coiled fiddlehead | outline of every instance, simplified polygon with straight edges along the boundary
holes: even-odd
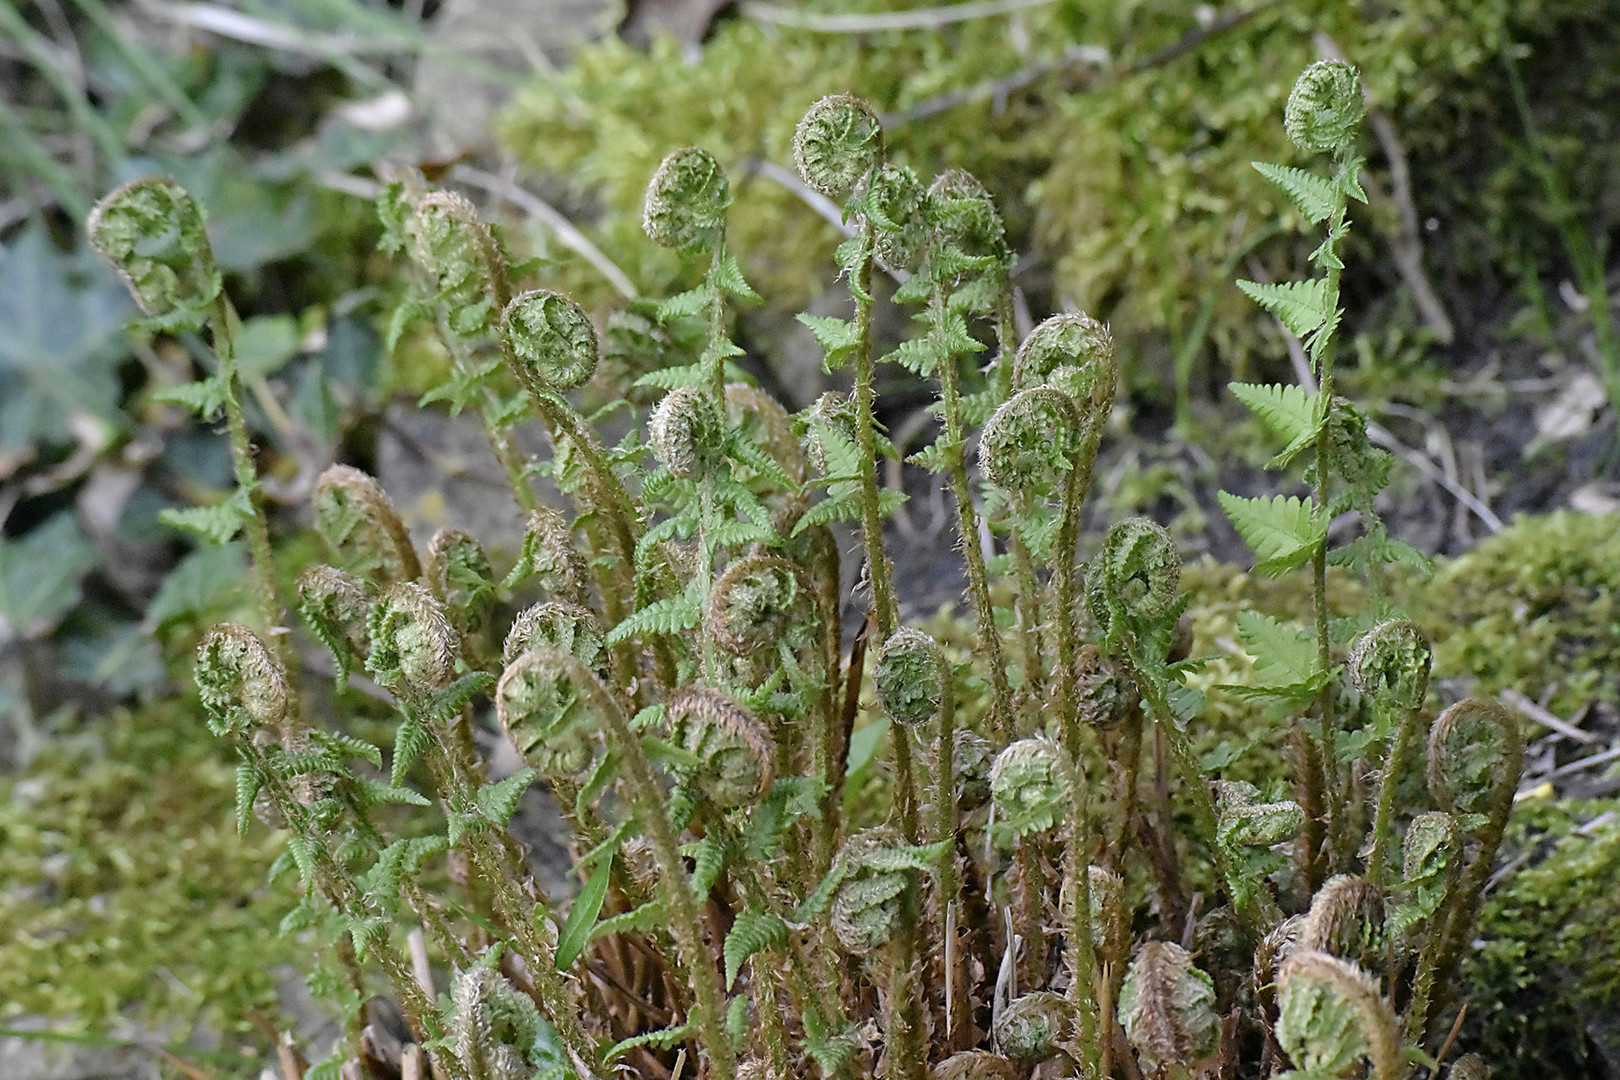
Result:
[[[457,1055],[477,1080],[530,1080],[538,1064],[529,1057],[545,1037],[539,1013],[532,999],[518,991],[499,974],[488,969],[474,968],[457,976],[452,997],[453,1013],[451,1024]]]
[[[1431,730],[1428,745],[1427,780],[1430,793],[1442,809],[1457,816],[1484,814],[1491,820],[1492,830],[1499,833],[1509,812],[1522,766],[1522,733],[1516,716],[1504,706],[1488,699],[1472,698],[1453,704],[1438,717]]]
[[[1369,631],[1358,640],[1349,657],[1349,674],[1352,685],[1361,693],[1372,697],[1379,703],[1402,709],[1416,709],[1421,707],[1427,690],[1431,668],[1432,650],[1422,631],[1408,620],[1387,620]]]
[[[422,196],[404,222],[406,254],[432,279],[446,314],[449,331],[463,338],[478,337],[492,330],[509,297],[506,262],[491,232],[469,200],[453,192],[433,191]]]
[[[208,718],[208,727],[217,736],[239,738],[249,735],[256,727],[279,732],[288,716],[292,700],[284,671],[257,636],[239,623],[224,623],[212,628],[199,645],[194,675]]]
[[[200,207],[180,185],[163,177],[135,180],[114,190],[98,202],[85,222],[90,244],[113,265],[144,313],[161,324],[198,325],[210,315],[222,292],[222,277],[215,262]]]
[[[1284,120],[1285,130],[1290,140],[1301,149],[1310,152],[1329,152],[1343,147],[1355,138],[1365,111],[1356,69],[1343,61],[1323,60],[1314,63],[1303,72],[1292,89],[1285,108]]]
[[[1080,437],[1081,416],[1072,399],[1063,392],[1046,387],[1032,387],[1017,393],[997,409],[982,431],[980,442],[980,467],[988,480],[1020,500],[1050,496],[1074,467],[1073,457]]]
[[[1107,640],[1113,640],[1128,629],[1136,629],[1161,620],[1176,609],[1179,593],[1181,558],[1167,531],[1148,519],[1137,517],[1124,520],[1113,527],[1095,561],[1088,585],[1088,605]]]
[[[530,575],[537,577],[540,587],[556,599],[582,606],[586,604],[589,594],[589,573],[584,557],[574,545],[572,531],[563,517],[551,508],[542,507],[529,512],[521,550],[517,561],[506,580],[507,587],[514,586]]]
[[[903,908],[902,895],[913,882],[914,864],[889,856],[908,848],[899,832],[888,826],[878,826],[856,834],[848,839],[840,850],[835,864],[841,880],[832,897],[830,916],[831,926],[840,942],[853,954],[863,955],[889,942],[896,932]]]
[[[1354,964],[1326,953],[1300,948],[1286,958],[1278,970],[1279,1015],[1275,1030],[1279,1044],[1300,1069],[1322,1076],[1338,1075],[1363,1056],[1371,1058],[1375,1080],[1399,1080],[1403,1076],[1400,1034],[1395,1017],[1370,976]]]
[[[643,222],[645,233],[658,245],[681,251],[712,249],[724,235],[726,211],[732,200],[728,181],[718,162],[706,151],[693,146],[672,152],[665,158],[651,179],[645,196]]]
[[[1383,891],[1362,878],[1349,875],[1335,875],[1327,880],[1317,892],[1298,930],[1297,948],[1330,954],[1365,967],[1383,948],[1385,915]]]
[[[930,1073],[931,1080],[1015,1080],[1018,1075],[1017,1067],[1005,1057],[984,1050],[971,1050],[958,1053],[935,1064]]]
[[[380,684],[406,697],[423,698],[448,683],[454,675],[458,641],[455,631],[441,603],[425,588],[414,582],[401,582],[384,592],[369,614],[367,628],[371,647],[366,666]]]
[[[873,251],[877,258],[893,268],[908,268],[914,266],[931,234],[927,211],[928,194],[914,171],[907,167],[882,164],[872,173],[862,205],[865,218],[873,228]]]
[[[1195,967],[1188,951],[1173,942],[1149,941],[1140,946],[1131,962],[1119,996],[1119,1019],[1144,1068],[1150,1071],[1198,1061],[1214,1051],[1220,1028],[1220,1020],[1214,1009],[1215,997],[1213,982],[1207,974]]]
[[[507,665],[495,689],[496,716],[512,744],[526,762],[552,784],[563,782],[573,787],[585,783],[604,753],[600,704],[607,692],[594,672],[574,656],[557,649],[541,647],[525,651]]]
[[[1062,994],[1048,991],[1036,991],[1014,999],[994,1018],[993,1033],[996,1044],[1008,1058],[1030,1064],[1045,1062],[1057,1054],[1060,1045],[1073,1039],[1075,1026],[1074,1007]]]
[[[754,554],[735,561],[719,577],[710,591],[706,616],[716,644],[732,656],[747,657],[774,650],[791,625],[806,616],[807,591],[798,567],[782,557]]]
[[[949,664],[940,645],[925,632],[910,627],[897,630],[879,648],[874,667],[873,678],[879,702],[887,715],[896,723],[911,727],[927,724],[937,718],[943,709],[949,706],[951,689]]]
[[[682,687],[671,696],[665,707],[666,722],[676,732],[680,745],[701,762],[693,771],[684,780],[722,810],[754,804],[768,792],[774,777],[775,743],[770,733],[752,712],[724,693],[706,686]]]
[[[313,497],[314,524],[334,556],[347,570],[386,584],[415,580],[422,571],[409,535],[385,492],[372,477],[348,465],[334,465],[319,475]]]
[[[430,540],[424,577],[428,585],[449,613],[458,632],[464,636],[478,634],[484,627],[496,598],[497,587],[489,560],[479,542],[465,531],[448,527],[439,530]]]
[[[1436,914],[1455,885],[1462,869],[1462,835],[1453,816],[1440,810],[1418,815],[1408,827],[1403,843],[1402,880],[1403,899],[1390,912],[1388,923],[1390,934],[1398,939],[1410,936],[1415,928]]]
[[[883,143],[881,126],[877,116],[865,101],[852,95],[840,94],[822,98],[809,108],[797,126],[793,147],[795,163],[799,174],[811,188],[824,195],[837,199],[849,194],[883,158]]]
[[[1090,316],[1082,313],[1064,313],[1050,317],[1035,328],[1020,346],[1014,362],[1013,385],[1020,390],[1045,383],[1069,395],[1089,415],[1105,415],[1112,404],[1117,380],[1117,365],[1113,340],[1106,326]]]
[[[550,601],[524,609],[514,620],[503,643],[502,655],[504,663],[509,665],[524,653],[534,649],[553,649],[569,654],[595,672],[604,673],[608,657],[604,631],[594,614],[588,609],[563,601]]]
[[[362,582],[330,566],[314,566],[299,576],[296,586],[299,597],[299,610],[315,635],[332,652],[340,681],[346,678],[356,662],[364,663],[369,647],[366,625],[372,601],[371,591]]]
[[[595,328],[582,308],[569,297],[546,290],[532,290],[513,297],[501,315],[501,340],[508,364],[522,385],[532,392],[560,392],[575,388],[590,378],[599,360],[600,348]]]
[[[998,755],[990,773],[991,794],[997,811],[997,827],[1014,836],[1048,831],[1066,815],[1073,786],[1073,769],[1063,748],[1044,735],[1015,741]]]
[[[709,399],[699,387],[686,386],[670,391],[657,406],[648,422],[649,443],[657,460],[674,476],[681,479],[694,479],[699,477],[723,445],[723,433],[719,417]]]

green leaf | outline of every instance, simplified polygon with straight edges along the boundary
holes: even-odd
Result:
[[[134,306],[127,292],[97,260],[60,252],[37,216],[0,249],[0,452],[18,453],[34,443],[63,443],[71,433],[70,417],[87,414],[108,422],[117,422],[120,389],[115,366],[125,352],[121,334]]]
[[[215,505],[183,509],[166,509],[158,515],[160,521],[213,544],[228,544],[254,517],[249,490],[245,488],[239,488],[227,499]]]
[[[717,287],[734,298],[757,303],[761,298],[745,279],[735,254],[727,251],[714,271],[712,280]]]
[[[559,935],[555,956],[556,970],[567,972],[588,942],[605,898],[614,857],[610,854],[601,860],[581,891],[575,899]]]
[[[1253,166],[1263,176],[1285,192],[1310,224],[1317,224],[1327,219],[1338,206],[1338,192],[1332,180],[1294,167],[1254,161]]]
[[[1243,292],[1277,317],[1292,333],[1303,339],[1328,322],[1331,309],[1328,293],[1328,282],[1324,279],[1314,279],[1310,281],[1264,284],[1240,279],[1237,284]]]
[[[724,942],[725,988],[730,990],[742,965],[749,957],[786,939],[787,925],[778,915],[746,909],[737,916]]]
[[[409,717],[402,721],[397,730],[391,766],[390,786],[400,787],[412,767],[425,753],[432,743],[431,732],[420,718]]]
[[[648,1032],[625,1039],[611,1046],[602,1058],[604,1064],[610,1064],[630,1051],[639,1047],[648,1046],[666,1049],[686,1040],[692,1033],[694,1021],[690,1020],[680,1026]]]
[[[225,381],[217,375],[196,381],[162,388],[152,394],[150,399],[156,402],[176,404],[186,408],[205,421],[212,419],[224,407],[227,390]]]
[[[797,320],[808,328],[825,353],[824,371],[830,372],[838,367],[859,346],[859,336],[855,324],[835,317],[819,316],[802,313],[796,316]]]
[[[1240,611],[1236,617],[1240,638],[1246,651],[1255,659],[1255,677],[1263,683],[1274,687],[1302,684],[1312,681],[1319,673],[1319,650],[1313,636],[1302,626],[1292,623],[1285,623],[1271,616],[1255,611]]]
[[[1304,564],[1325,541],[1328,523],[1324,515],[1318,514],[1313,504],[1296,496],[1276,496],[1272,498],[1243,498],[1223,491],[1218,493],[1219,502],[1236,529],[1260,560],[1252,571],[1262,576],[1273,577]]]
[[[609,631],[606,641],[609,646],[637,637],[661,634],[668,635],[691,629],[699,625],[702,615],[702,597],[694,595],[697,582],[695,578],[680,595],[655,601],[630,615]]]
[[[355,788],[365,806],[392,804],[405,804],[425,807],[433,804],[426,797],[411,789],[384,783],[364,777],[355,777],[350,782]]]
[[[80,599],[79,581],[100,562],[99,556],[80,529],[70,512],[59,513],[17,540],[0,536],[0,641],[10,634],[34,638],[49,632]]]
[[[704,311],[710,301],[710,292],[707,286],[699,286],[659,301],[655,315],[659,322],[667,322],[675,318],[696,316]]]
[[[447,723],[457,716],[471,699],[496,681],[494,676],[488,672],[474,671],[461,676],[434,694],[423,709],[423,716],[430,720]]]
[[[881,357],[879,362],[899,364],[920,377],[931,377],[941,358],[940,351],[930,335],[905,341],[893,350]]]
[[[480,814],[499,828],[505,828],[509,823],[523,795],[538,774],[535,769],[525,768],[502,781],[482,787],[475,793],[475,804]]]
[[[1319,392],[1312,393],[1297,385],[1231,383],[1229,387],[1233,394],[1257,416],[1273,435],[1285,441],[1286,447],[1269,463],[1267,467],[1284,467],[1301,450],[1312,443],[1326,421],[1328,404],[1326,396]]]
[[[264,782],[263,776],[252,763],[244,761],[237,764],[235,777],[236,799],[236,822],[238,835],[246,835],[252,821],[254,801]]]

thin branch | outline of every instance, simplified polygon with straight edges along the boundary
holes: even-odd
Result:
[[[1599,737],[1560,718],[1518,690],[1510,687],[1501,691],[1497,696],[1503,703],[1518,710],[1558,735],[1585,744],[1599,742]],[[1581,714],[1586,712],[1583,706]]]
[[[615,263],[564,215],[538,196],[509,180],[464,164],[457,164],[449,172],[451,179],[482,190],[503,199],[540,221],[554,232],[562,245],[585,259],[627,299],[635,299],[639,293],[632,281]]]
[[[747,0],[739,6],[742,14],[761,22],[821,33],[860,33],[890,30],[932,29],[958,22],[1010,13],[1047,4],[1053,0],[985,0],[903,11],[867,14],[825,15],[757,0]]]

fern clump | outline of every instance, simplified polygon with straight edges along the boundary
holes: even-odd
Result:
[[[259,564],[263,625],[216,627],[199,650],[198,681],[210,726],[238,754],[238,825],[249,829],[256,809],[288,830],[286,862],[304,890],[287,926],[322,928],[354,1000],[378,984],[400,1004],[416,1054],[447,1080],[693,1070],[702,1077],[1016,1075],[1035,1066],[1086,1076],[1191,1075],[1223,1060],[1253,1075],[1396,1075],[1440,1048],[1458,1006],[1455,980],[1512,806],[1523,750],[1517,718],[1494,702],[1466,699],[1430,718],[1427,641],[1389,602],[1386,565],[1413,554],[1387,536],[1372,508],[1386,470],[1356,410],[1333,393],[1341,252],[1358,186],[1356,73],[1333,65],[1306,73],[1289,124],[1303,145],[1332,154],[1330,174],[1262,168],[1326,234],[1309,281],[1244,287],[1306,342],[1314,384],[1238,390],[1285,445],[1277,466],[1303,462],[1308,494],[1224,501],[1267,574],[1309,569],[1311,605],[1303,620],[1249,612],[1239,625],[1258,678],[1228,693],[1286,715],[1288,773],[1254,783],[1207,762],[1194,743],[1209,702],[1187,643],[1181,557],[1164,527],[1140,517],[1118,523],[1085,561],[1078,529],[1119,375],[1107,327],[1083,315],[1058,315],[1018,342],[1002,221],[981,185],[957,171],[930,182],[886,158],[873,111],[848,97],[819,101],[801,126],[797,158],[811,186],[841,198],[851,234],[835,253],[849,292],[847,314],[802,317],[851,388],[793,416],[744,379],[730,328],[736,307],[757,301],[727,238],[733,190],[713,155],[691,147],[668,156],[645,192],[646,233],[702,270],[699,284],[648,309],[667,354],[630,389],[657,402],[613,445],[566,394],[602,353],[584,311],[555,293],[510,291],[525,275],[467,204],[406,179],[382,197],[388,246],[414,262],[422,283],[394,323],[430,322],[453,361],[449,379],[428,397],[476,410],[529,528],[513,565],[500,567],[468,533],[444,530],[419,554],[377,483],[341,465],[315,485],[314,520],[336,563],[300,577],[301,614],[344,673],[367,672],[393,712],[392,746],[367,741],[310,705],[273,564]],[[909,461],[938,475],[954,506],[970,641],[945,641],[902,623],[884,528],[901,495],[881,485],[876,370],[902,364],[936,393],[937,437]],[[527,789],[543,781],[571,825],[582,887],[571,903],[540,888],[509,828]],[[838,529],[858,536],[867,612],[846,635]],[[905,272],[891,302],[912,310],[915,333],[897,344],[879,341],[875,274]],[[352,1008],[345,1037],[320,1070],[386,1066]],[[524,766],[497,779],[476,738],[493,715]],[[1326,574],[1335,562],[1363,580],[1368,611],[1334,611]],[[552,453],[526,458],[509,436],[528,420],[545,429]],[[222,350],[220,399],[239,416],[239,387]],[[1340,543],[1327,521],[1354,512],[1361,534]],[[257,491],[249,448],[233,444],[245,491]],[[258,500],[247,499],[240,526],[268,535]],[[561,499],[548,507],[532,481],[544,473]],[[230,311],[210,300],[220,350]],[[414,807],[416,828],[400,830],[394,805]]]

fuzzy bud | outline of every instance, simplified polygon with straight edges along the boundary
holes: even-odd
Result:
[[[984,1050],[970,1050],[957,1053],[933,1065],[930,1075],[931,1080],[1016,1080],[1019,1074],[1015,1065],[1005,1057]]]
[[[1395,707],[1410,710],[1421,706],[1428,686],[1432,653],[1429,643],[1419,628],[1407,620],[1388,620],[1375,627],[1358,640],[1351,653],[1349,661],[1349,679],[1358,692]]]
[[[1127,1036],[1148,1074],[1177,1065],[1190,1065],[1214,1052],[1220,1032],[1220,1019],[1215,1010],[1215,992],[1211,978],[1193,965],[1191,954],[1173,942],[1148,941],[1138,949],[1129,966],[1119,995],[1119,1015]]]
[[[1019,348],[1014,361],[1013,386],[1020,389],[1047,383],[1071,396],[1086,415],[1105,415],[1113,402],[1117,379],[1117,366],[1114,343],[1106,325],[1083,313],[1060,313],[1045,320],[1034,329]]]
[[[462,973],[456,978],[452,1001],[454,1010],[450,1025],[457,1055],[472,1075],[487,1080],[530,1080],[537,1068],[529,1056],[545,1037],[545,1030],[533,1000],[516,989],[495,971],[475,968]]]
[[[728,181],[718,162],[706,151],[692,146],[668,154],[653,176],[645,195],[643,224],[647,234],[657,245],[683,251],[712,248],[723,237],[726,211],[732,201]]]
[[[703,762],[688,781],[720,807],[731,808],[754,804],[768,792],[773,781],[775,745],[766,728],[749,710],[718,690],[701,686],[687,686],[676,691],[668,701],[665,712],[666,722],[676,731],[681,746]]]
[[[526,608],[514,620],[503,643],[503,663],[510,664],[525,652],[540,648],[557,650],[572,656],[594,671],[602,672],[608,656],[604,634],[594,614],[588,609],[563,601],[551,601]]]
[[[1470,698],[1450,706],[1436,720],[1430,732],[1427,753],[1427,783],[1432,796],[1442,809],[1456,816],[1471,814],[1505,815],[1510,808],[1522,767],[1523,736],[1516,715],[1495,700]]]
[[[530,575],[537,577],[542,588],[554,598],[583,606],[589,597],[589,572],[583,557],[574,545],[571,529],[563,517],[551,508],[539,508],[529,513],[521,551],[516,565],[508,577],[507,585],[513,585]]]
[[[1490,1080],[1493,1071],[1478,1053],[1469,1053],[1460,1057],[1451,1066],[1446,1075],[1447,1080]]]
[[[457,644],[456,634],[440,602],[427,590],[415,582],[402,582],[389,588],[372,608],[368,620],[370,647],[367,667],[379,683],[399,693],[414,695],[430,694],[449,682],[454,675]]]
[[[1099,960],[1122,958],[1128,943],[1126,939],[1127,924],[1123,878],[1117,873],[1103,866],[1092,864],[1087,866],[1090,930],[1094,950]],[[1066,872],[1060,892],[1060,906],[1067,919],[1075,913],[1078,902],[1075,876]]]
[[[811,465],[821,475],[829,474],[829,464],[838,454],[839,450],[857,445],[857,413],[853,402],[848,395],[833,391],[822,394],[802,415],[805,434],[805,451]]]
[[[325,470],[317,480],[313,498],[314,524],[334,556],[351,571],[384,584],[414,580],[421,575],[420,565],[409,535],[385,492],[372,477],[348,465],[335,465]]]
[[[874,228],[874,254],[892,268],[908,268],[916,261],[930,232],[927,212],[928,196],[915,172],[909,168],[883,164],[873,173],[863,204],[866,218]]]
[[[346,678],[356,660],[363,663],[369,649],[366,625],[372,601],[371,591],[364,583],[330,566],[314,566],[300,575],[296,585],[299,597],[299,610],[312,631],[333,653],[340,678]]]
[[[608,694],[600,679],[575,657],[550,647],[527,650],[507,665],[495,689],[496,714],[511,743],[528,765],[536,769],[550,783],[561,781],[575,785],[585,783],[604,753],[599,712]]]
[[[200,207],[178,183],[161,177],[130,181],[99,200],[85,223],[89,243],[115,268],[146,316],[181,323],[200,322],[221,293],[222,279],[213,256]]]
[[[458,632],[464,635],[476,633],[482,629],[496,598],[496,586],[491,565],[481,545],[470,534],[458,529],[446,527],[438,531],[430,541],[425,576],[430,589],[451,615]]]
[[[521,383],[532,391],[565,391],[581,385],[593,374],[599,358],[600,349],[595,328],[582,308],[570,298],[548,290],[533,290],[514,297],[505,307],[501,320],[501,338],[507,362]]]
[[[255,728],[278,729],[287,717],[290,706],[290,693],[284,671],[257,636],[241,624],[225,623],[211,629],[199,645],[194,677],[207,713],[209,729],[216,735],[240,737],[248,734]]]
[[[445,305],[449,329],[463,337],[475,337],[490,330],[509,293],[505,261],[490,230],[469,201],[456,193],[437,191],[424,195],[405,222],[406,249],[411,259],[430,276],[438,292],[438,300]]]
[[[648,422],[649,443],[657,460],[674,476],[681,479],[696,479],[718,450],[722,437],[719,419],[707,396],[696,385],[676,388],[665,396],[654,411]]]
[[[948,704],[951,692],[950,666],[940,645],[925,632],[911,628],[902,628],[885,640],[877,652],[873,678],[879,702],[892,721],[907,726],[918,726],[934,720]]]
[[[1068,395],[1048,387],[1033,387],[1016,393],[998,408],[985,425],[980,441],[980,463],[987,480],[1016,497],[1038,497],[1050,494],[1073,467],[1073,457],[1079,435],[1080,415]]]
[[[1066,813],[1072,792],[1071,767],[1064,750],[1054,741],[1042,735],[1015,741],[998,755],[992,768],[990,780],[992,798],[995,804],[998,826],[1016,836],[1051,829]]]
[[[811,188],[834,199],[847,195],[883,158],[883,143],[881,126],[877,116],[866,102],[852,95],[842,94],[822,98],[811,106],[798,124],[794,141],[794,158],[799,174]]]
[[[1285,110],[1285,129],[1289,138],[1297,147],[1308,152],[1327,152],[1336,150],[1354,140],[1365,111],[1365,107],[1355,67],[1341,61],[1323,60],[1314,63],[1301,74],[1291,92]]]
[[[1132,700],[1113,664],[1095,645],[1087,644],[1077,650],[1074,681],[1081,720],[1092,727],[1113,728],[1124,719],[1131,705]]]
[[[1053,1057],[1061,1044],[1072,1039],[1074,1026],[1073,1007],[1063,995],[1048,991],[1037,991],[1022,996],[1010,1002],[994,1019],[993,1032],[996,1043],[1007,1058],[1036,1065]]]

